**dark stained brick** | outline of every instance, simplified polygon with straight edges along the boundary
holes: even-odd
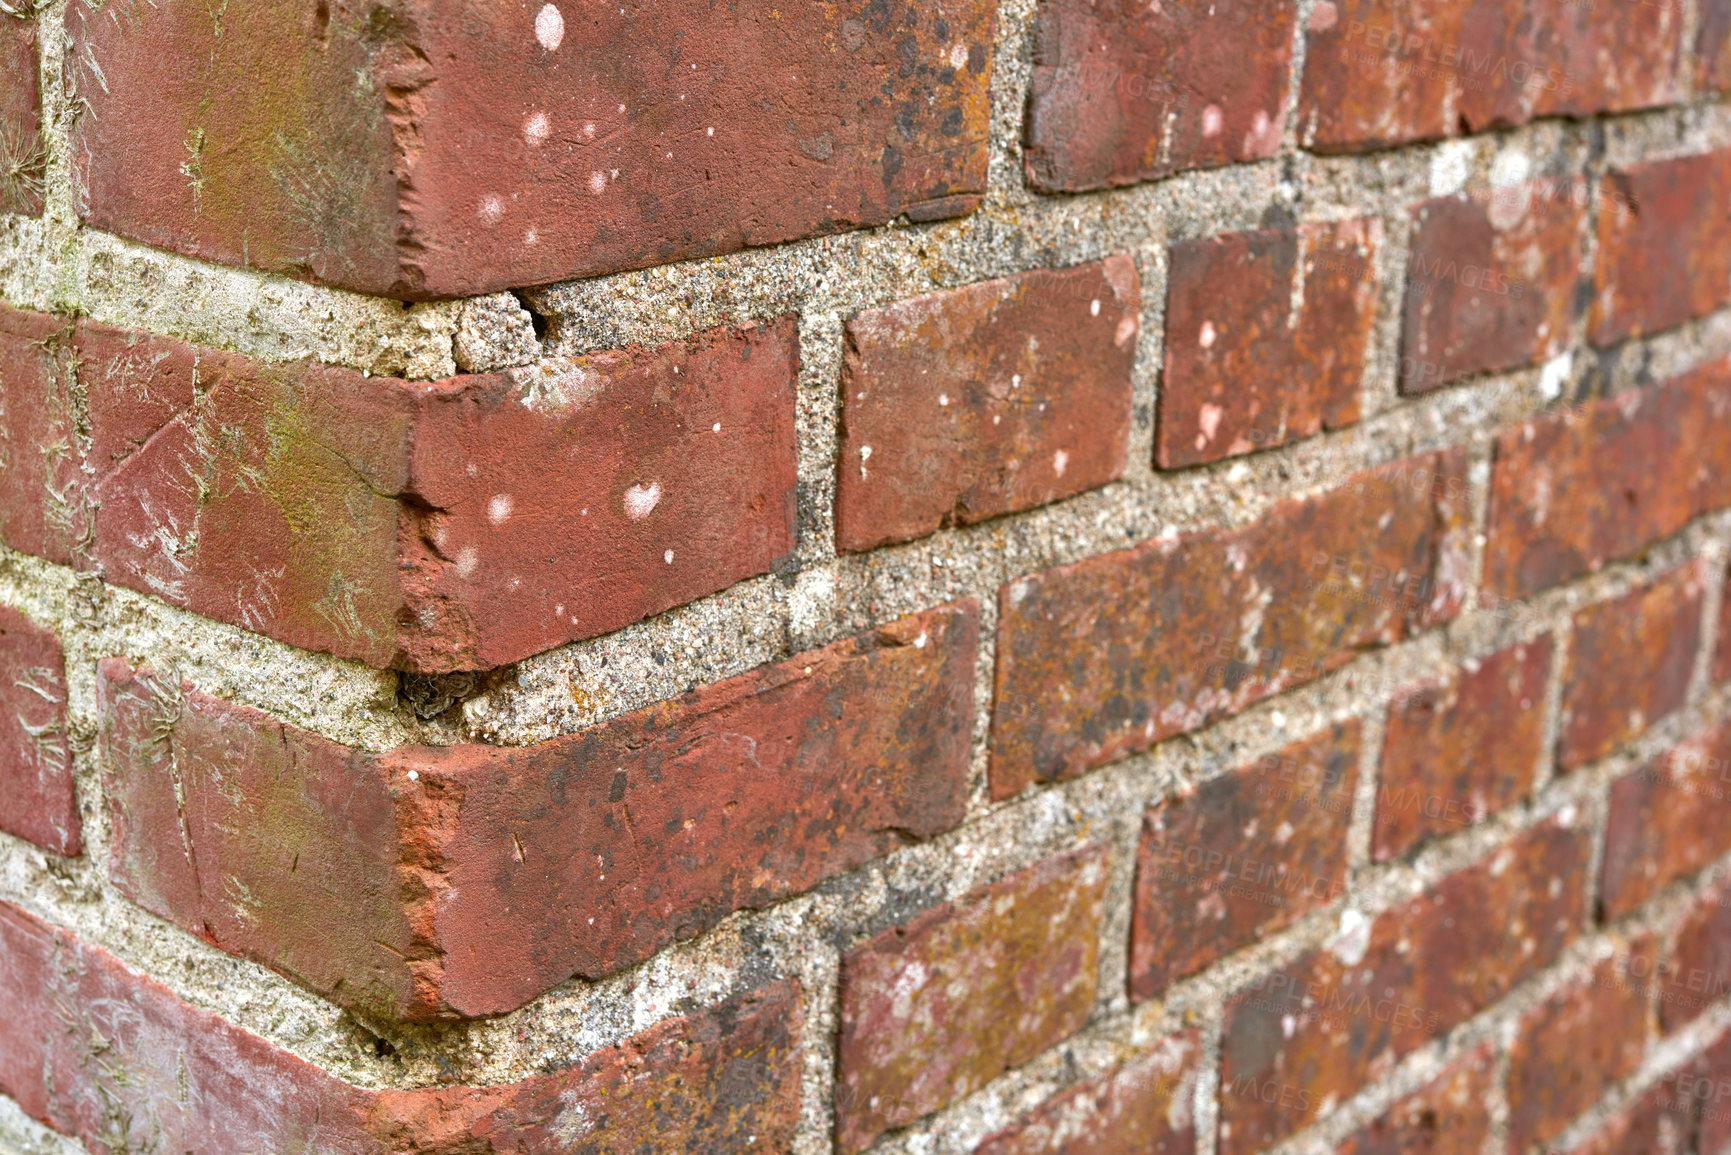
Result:
[[[1703,0],[1698,7],[1698,25],[1696,47],[1697,69],[1696,83],[1699,89],[1723,93],[1731,90],[1731,0]]]
[[[1496,1055],[1488,1045],[1468,1055],[1424,1087],[1397,1102],[1375,1120],[1347,1137],[1336,1149],[1336,1155],[1481,1155],[1492,1130],[1488,1102],[1497,1072]]]
[[[1674,930],[1667,956],[1656,972],[1661,981],[1659,1013],[1661,1028],[1670,1033],[1693,1021],[1713,1005],[1723,1002],[1731,989],[1731,880],[1722,876],[1693,901]]]
[[[1172,247],[1166,315],[1165,366],[1158,397],[1157,464],[1166,469],[1203,463],[1269,448],[1357,422],[1365,356],[1376,317],[1378,292],[1374,263],[1383,238],[1379,220],[1365,219],[1230,234],[1179,243]]]
[[[860,313],[848,323],[836,507],[837,545],[842,550],[864,550],[1056,501],[1116,480],[1125,468],[1131,416],[1131,377],[1140,320],[1138,277],[1129,257],[1118,256],[1070,269],[1032,272],[912,299]]]
[[[0,606],[0,828],[56,853],[71,856],[81,853],[81,824],[72,777],[72,765],[66,717],[66,685],[64,657],[58,635],[9,607]]]
[[[1606,917],[1617,918],[1635,909],[1672,882],[1699,871],[1731,848],[1731,727],[1718,727],[1701,733],[1644,766],[1617,779],[1609,788],[1608,813],[1599,900]]]
[[[1661,1076],[1646,1092],[1608,1122],[1602,1130],[1571,1150],[1569,1155],[1713,1155],[1724,1150],[1725,1140],[1731,1136],[1731,1118],[1724,1108],[1731,1089],[1731,1036],[1722,1036],[1698,1056]]]
[[[1672,328],[1731,303],[1731,149],[1717,152],[1648,162],[1607,173],[1601,185],[1590,336],[1594,343],[1602,346]]]
[[[12,9],[0,12],[0,212],[39,216],[43,209],[43,185],[47,155],[41,132],[42,119],[38,39],[35,20]]]

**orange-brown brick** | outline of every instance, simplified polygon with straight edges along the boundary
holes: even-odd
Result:
[[[1731,848],[1731,726],[1709,729],[1615,782],[1610,786],[1599,902],[1607,917],[1620,917],[1636,908],[1672,882],[1697,872]]]
[[[1585,185],[1574,180],[1528,182],[1477,194],[1430,200],[1416,207],[1404,307],[1401,388],[1407,394],[1423,393],[1475,374],[1524,366],[1550,358],[1571,344],[1586,214]]]
[[[0,212],[39,216],[43,208],[43,182],[47,152],[42,139],[38,41],[35,20],[11,8],[0,12]]]
[[[1131,413],[1131,376],[1139,328],[1139,287],[1134,263],[1125,256],[1066,269],[1032,272],[866,310],[848,323],[836,513],[837,545],[847,551],[921,537],[945,525],[967,524],[1058,500],[1116,480],[1125,470]]]
[[[954,827],[964,812],[977,631],[976,609],[971,604],[935,610],[547,742],[525,747],[404,747],[381,756],[339,745],[256,710],[169,687],[110,658],[100,668],[105,780],[114,824],[111,876],[132,899],[231,952],[262,961],[336,1001],[382,1019],[467,1017],[506,1013],[574,974],[596,978],[647,958],[676,939],[697,936],[737,909],[761,907],[907,843]]]
[[[1591,834],[1560,817],[1522,834],[1481,862],[1442,879],[1423,894],[1382,914],[1243,991],[1228,1006],[1222,1046],[1221,1155],[1245,1155],[1294,1133],[1319,1117],[1325,1103],[1339,1102],[1392,1069],[1398,1059],[1488,1006],[1555,960],[1577,933],[1585,911],[1585,876],[1591,848]]]
[[[57,633],[9,607],[0,606],[0,829],[61,855],[78,855],[81,851],[81,824],[72,777],[72,761],[66,719],[66,685],[64,657]]]
[[[1008,582],[1001,591],[991,774],[993,796],[1008,797],[1032,784],[1070,776],[1206,723],[1341,666],[1366,648],[1391,643],[1455,615],[1464,577],[1465,462],[1457,451],[1420,456],[1357,476],[1336,490],[1280,503],[1248,528],[1162,539]]]
[[[1731,879],[1721,878],[1699,895],[1687,909],[1675,929],[1664,964],[1654,970],[1661,980],[1659,1016],[1661,1028],[1669,1033],[1689,1023],[1731,993]]]
[[[903,1126],[983,1086],[1006,1069],[1020,1065],[1074,1033],[1086,1022],[1095,1002],[1100,925],[1107,875],[1107,855],[1102,847],[1055,856],[875,937],[842,960],[836,1101],[836,1147],[846,1155],[865,1149],[886,1129]]]
[[[1605,345],[1671,328],[1731,303],[1731,149],[1717,152],[1643,163],[1607,173],[1601,185],[1590,336],[1596,344]],[[1642,5],[1617,5],[1632,12]]]
[[[1421,1089],[1393,1104],[1383,1115],[1352,1134],[1336,1148],[1336,1155],[1481,1155],[1492,1129],[1488,1103],[1497,1068],[1494,1052],[1487,1046],[1475,1051]]]
[[[1273,156],[1281,142],[1296,6],[1293,0],[1167,0],[1156,7],[1131,0],[1043,0],[1036,17],[1024,163],[1028,182],[1041,191],[1080,191],[1155,179],[1183,171]]]
[[[1611,560],[1626,557],[1684,528],[1694,518],[1731,503],[1731,359],[1719,359],[1664,383],[1627,390],[1564,413],[1544,415],[1497,436],[1492,473],[1484,585],[1498,599],[1520,598],[1591,571]]]
[[[182,5],[67,9],[71,79],[89,112],[77,120],[74,144],[83,218],[98,228],[185,254],[402,298],[464,296],[700,257],[908,217],[926,220],[969,212],[985,189],[995,6],[982,0],[891,1],[864,9],[755,0],[712,6],[665,0],[627,7],[569,2],[453,5],[443,0],[401,0],[387,10],[349,0],[271,0],[241,20]]]
[[[1404,692],[1391,704],[1381,759],[1372,846],[1379,862],[1402,855],[1425,841],[1451,833],[1519,801],[1530,791],[1543,752],[1545,695],[1554,647],[1548,633],[1529,643],[1496,652],[1441,681]]]
[[[1192,1102],[1195,1094],[1201,1040],[1194,1030],[1164,1038],[1147,1053],[1102,1076],[1053,1097],[1006,1129],[986,1138],[974,1155],[1111,1155],[1134,1152],[1138,1155],[1191,1155],[1197,1149]]]
[[[1129,967],[1132,997],[1150,999],[1176,979],[1199,971],[1215,961],[1343,895],[1346,881],[1347,833],[1351,821],[1362,728],[1355,719],[1283,749],[1246,768],[1207,781],[1194,792],[1157,806],[1145,816],[1138,854]]]
[[[1701,563],[1690,563],[1615,599],[1589,606],[1576,614],[1562,697],[1557,759],[1560,770],[1572,770],[1613,752],[1685,703],[1700,639],[1703,574]]]
[[[1647,1091],[1614,1117],[1597,1133],[1570,1150],[1570,1155],[1711,1155],[1723,1151],[1726,1140],[1731,1137],[1731,1115],[1726,1112],[1726,1102],[1731,1099],[1731,1036],[1721,1036],[1706,1051],[1660,1077]]]
[[[1677,97],[1682,8],[1674,3],[1579,3],[1575,0],[1322,0],[1310,16],[1298,114],[1300,142],[1321,152],[1358,151],[1521,124],[1537,117],[1623,111],[1669,103]]]
[[[1365,356],[1376,315],[1377,295],[1375,263],[1382,236],[1380,222],[1370,219],[1228,234],[1176,244],[1171,251],[1166,318],[1165,364],[1158,400],[1156,463],[1167,468],[1203,463],[1271,447],[1357,422]]]

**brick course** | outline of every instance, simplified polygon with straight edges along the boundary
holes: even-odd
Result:
[[[43,209],[42,188],[46,164],[46,151],[41,132],[41,104],[38,37],[35,24],[20,13],[9,10],[0,14],[0,212],[39,216]]]
[[[56,633],[9,608],[0,605],[0,799],[0,828],[58,854],[72,856],[82,853],[82,826],[72,775],[72,752],[66,717],[66,683],[64,655]]]
[[[1599,192],[1598,248],[1590,329],[1594,344],[1604,345],[1677,326],[1731,302],[1731,188],[1731,150],[1638,164],[1606,173]]]

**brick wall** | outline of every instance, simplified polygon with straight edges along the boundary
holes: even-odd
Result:
[[[1727,0],[947,0],[849,5],[288,0],[251,4],[0,2],[0,1151],[452,1155],[517,1152],[1068,1153],[1717,1153],[1731,1149],[1731,40]]]

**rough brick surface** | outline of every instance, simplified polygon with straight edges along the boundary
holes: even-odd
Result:
[[[1682,8],[1674,3],[1580,4],[1570,0],[1324,0],[1310,17],[1298,114],[1300,141],[1320,152],[1358,151],[1518,125],[1537,117],[1623,111],[1665,104],[1677,98]]]
[[[1605,756],[1684,704],[1700,640],[1703,571],[1699,562],[1681,568],[1623,596],[1588,607],[1576,615],[1563,690],[1557,759],[1560,770],[1571,770]]]
[[[1627,390],[1567,412],[1542,416],[1499,435],[1495,443],[1484,579],[1486,590],[1500,598],[1520,598],[1632,554],[1673,534],[1700,515],[1731,503],[1731,360],[1720,359],[1665,383]]]
[[[1103,847],[1053,857],[951,903],[928,910],[908,924],[888,930],[846,956],[842,963],[838,1067],[835,1092],[837,1147],[848,1155],[866,1148],[883,1131],[906,1124],[974,1090],[1074,1033],[1087,1021],[1095,1000],[1101,912],[1107,878],[1107,856]]]
[[[1572,343],[1586,214],[1585,186],[1578,180],[1545,180],[1427,201],[1416,207],[1404,303],[1401,390],[1408,394],[1423,393],[1475,374],[1508,369],[1549,359]]]
[[[1198,1071],[1200,1040],[1196,1032],[1188,1031],[1162,1039],[1151,1051],[1105,1075],[1057,1095],[1003,1131],[988,1137],[976,1150],[975,1155],[1161,1155],[1191,1155],[1197,1149],[1192,1105]]]
[[[1697,61],[1696,85],[1703,91],[1731,92],[1731,4],[1723,0],[1705,0],[1699,9],[1696,49]]]
[[[1701,1054],[1664,1074],[1630,1105],[1612,1117],[1599,1132],[1571,1150],[1571,1155],[1712,1155],[1723,1150],[1727,1138],[1731,1138],[1731,1115],[1726,1112],[1726,1101],[1731,1095],[1731,1036],[1722,1035]]]
[[[901,213],[923,220],[969,212],[984,190],[995,8],[978,0],[852,8],[775,5],[762,0],[711,8],[658,0],[625,8],[503,3],[454,8],[437,0],[396,0],[384,15],[353,1],[277,0],[241,21],[182,4],[113,11],[78,0],[67,9],[76,89],[91,109],[78,123],[73,150],[92,225],[186,254],[398,297],[466,296],[702,256],[887,221]]]
[[[0,968],[9,978],[0,989],[0,1085],[27,1113],[103,1155],[141,1150],[303,1152],[355,1155],[449,1152],[483,1155],[561,1150],[622,1153],[667,1140],[680,1150],[785,1150],[798,1112],[800,991],[792,981],[775,982],[687,1017],[670,1020],[564,1070],[500,1086],[383,1093],[359,1090],[203,1010],[190,1006],[108,954],[0,903]],[[573,1115],[589,1129],[573,1133]]]
[[[1241,992],[1228,1006],[1222,1046],[1221,1152],[1225,1155],[1252,1153],[1296,1131],[1370,1081],[1387,1073],[1401,1057],[1502,997],[1527,977],[1551,963],[1574,937],[1585,913],[1585,874],[1591,847],[1591,833],[1553,819],[1521,835],[1483,861],[1431,885],[1427,892],[1367,923],[1357,921],[1332,942]]]
[[[1131,413],[1131,381],[1140,317],[1139,278],[1128,256],[1062,270],[1033,272],[867,310],[849,321],[836,504],[837,547],[864,550],[1048,503],[1118,479],[1126,465]]]
[[[1554,648],[1549,634],[1492,654],[1446,679],[1403,692],[1391,703],[1381,758],[1372,843],[1374,857],[1382,862],[1400,856],[1426,841],[1453,833],[1526,797],[1535,779],[1543,751],[1545,698]]]
[[[1606,174],[1601,185],[1590,336],[1600,346],[1668,329],[1731,303],[1731,150],[1640,164]],[[1640,5],[1618,5],[1633,11]]]
[[[1418,1091],[1397,1102],[1374,1121],[1347,1137],[1336,1149],[1336,1155],[1482,1155],[1491,1132],[1488,1100],[1497,1071],[1496,1057],[1490,1047],[1481,1047]]]
[[[71,327],[38,314],[0,313],[0,362],[20,385],[3,416],[11,452],[0,466],[0,535],[6,544],[290,643],[368,662],[435,671],[496,667],[576,638],[590,637],[766,571],[792,548],[794,507],[793,389],[798,342],[791,321],[714,331],[652,350],[615,352],[502,373],[414,384],[310,365],[266,367],[233,355],[87,323]]]
[[[38,40],[34,21],[9,9],[0,13],[0,212],[37,216],[42,212],[46,151],[41,132],[41,105]]]
[[[1159,805],[1145,816],[1138,852],[1129,967],[1132,997],[1144,999],[1157,995],[1175,979],[1188,975],[1343,895],[1346,883],[1347,833],[1353,810],[1362,726],[1355,720],[1287,747],[1249,767],[1209,780],[1193,793]]]
[[[114,826],[111,876],[133,899],[232,952],[261,960],[341,1003],[389,1019],[487,1015],[509,1011],[572,975],[602,976],[705,930],[735,910],[765,905],[903,844],[951,828],[963,817],[978,620],[971,604],[927,613],[534,747],[407,747],[379,756],[341,746],[250,709],[167,686],[112,659],[102,667],[105,769]]]
[[[1586,979],[1561,989],[1524,1015],[1510,1057],[1508,1097],[1510,1105],[1509,1135],[1510,1151],[1535,1150],[1561,1133],[1577,1116],[1600,1100],[1612,1086],[1635,1071],[1643,1059],[1648,1029],[1647,985],[1633,980],[1628,964],[1631,955],[1650,957],[1650,944],[1632,944],[1628,954],[1603,960]]]
[[[1281,143],[1296,7],[1292,0],[1173,0],[1156,7],[1124,0],[1047,0],[1036,18],[1024,164],[1028,182],[1041,191],[1077,191],[1153,180],[1176,172],[1272,156]]]
[[[1731,989],[1731,882],[1721,879],[1702,893],[1685,912],[1674,931],[1666,958],[1654,971],[1660,980],[1659,1019],[1662,1030],[1672,1032],[1699,1017],[1709,1006],[1721,1002]]]
[[[81,853],[81,824],[72,777],[72,759],[66,720],[66,683],[64,658],[57,634],[8,607],[0,606],[0,828],[56,853],[69,856]]]
[[[1369,219],[1228,234],[1172,246],[1166,312],[1165,366],[1158,397],[1157,464],[1167,468],[1204,463],[1275,446],[1357,422],[1366,353],[1376,316],[1378,289],[1374,263],[1383,238],[1380,221]]]
[[[1363,649],[1396,641],[1456,613],[1464,575],[1465,463],[1457,452],[1421,456],[1363,474],[1320,496],[1285,501],[1247,529],[1165,538],[1012,581],[1001,592],[991,773],[993,796],[1010,797],[1033,783],[1067,777],[1199,726],[1336,668]],[[1374,523],[1382,532],[1368,539],[1362,529]]]
[[[1731,848],[1731,726],[1708,730],[1613,783],[1609,790],[1608,814],[1599,898],[1606,917],[1618,917],[1631,911],[1672,882],[1694,873]]]

